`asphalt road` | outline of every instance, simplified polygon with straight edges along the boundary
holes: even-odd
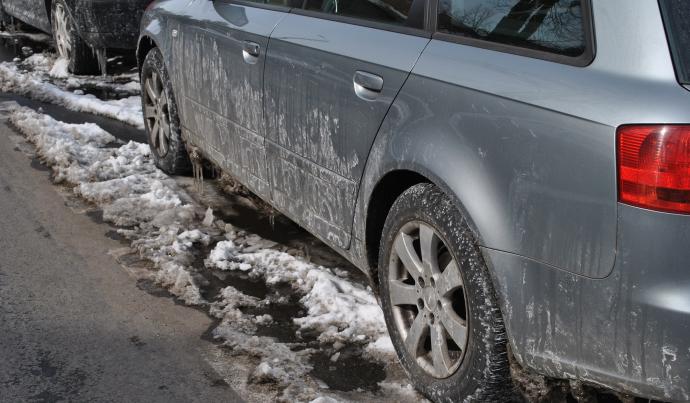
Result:
[[[203,312],[177,305],[169,298],[158,298],[138,289],[135,280],[106,253],[121,244],[104,236],[107,226],[93,221],[85,215],[75,214],[49,179],[48,172],[39,170],[23,152],[18,150],[11,138],[14,132],[0,122],[0,402],[113,401],[141,402],[202,401],[209,402],[240,401],[239,397],[204,360],[204,352],[214,346],[200,338],[200,329],[207,329],[212,324]]]

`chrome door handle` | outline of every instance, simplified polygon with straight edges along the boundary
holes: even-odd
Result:
[[[376,99],[383,89],[384,81],[380,76],[362,71],[356,71],[353,78],[354,90],[357,96],[364,100],[371,101]]]
[[[243,41],[243,58],[246,63],[250,64],[254,64],[257,62],[260,55],[260,45],[254,42],[248,41]]]

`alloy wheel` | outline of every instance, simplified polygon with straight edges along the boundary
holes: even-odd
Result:
[[[69,60],[71,55],[72,47],[69,24],[67,9],[61,4],[59,3],[55,5],[53,17],[54,35],[57,49],[60,57]]]
[[[460,366],[465,355],[468,337],[468,306],[461,273],[457,262],[436,230],[428,224],[414,221],[404,225],[396,236],[391,253],[388,281],[389,296],[393,312],[394,323],[404,342],[404,347],[426,373],[435,378],[444,379],[454,374]]]
[[[171,135],[170,117],[168,107],[168,99],[160,75],[153,70],[150,75],[145,78],[144,85],[144,114],[146,125],[150,138],[150,144],[157,156],[161,158],[166,156],[169,150]]]

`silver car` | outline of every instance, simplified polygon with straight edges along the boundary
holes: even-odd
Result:
[[[401,362],[416,387],[433,401],[509,401],[519,392],[510,374],[570,381],[576,393],[600,388],[649,399],[690,402],[690,124],[690,1],[679,0],[164,0],[152,4],[144,16],[138,50],[142,77],[144,112],[152,150],[158,166],[170,173],[184,173],[202,160],[211,162],[338,251],[369,275],[379,295],[391,336]]]

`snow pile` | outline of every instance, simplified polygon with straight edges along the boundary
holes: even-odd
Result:
[[[65,61],[57,61],[53,58],[44,54],[36,54],[19,63],[11,62],[0,62],[0,91],[19,94],[36,100],[60,105],[75,111],[92,113],[118,120],[143,130],[144,126],[141,105],[141,98],[137,96],[132,96],[120,99],[110,100],[101,100],[93,95],[80,95],[47,82],[51,75],[62,78],[67,77]],[[79,80],[74,77],[70,80]],[[84,84],[83,79],[79,84]]]
[[[92,162],[108,159],[112,153],[103,147],[117,139],[94,124],[82,124],[78,125],[59,122],[46,115],[36,113],[29,109],[20,109],[12,114],[11,121],[36,146],[38,153],[46,164],[52,167],[56,182],[78,183],[89,179],[91,175],[89,171],[85,166],[89,166]],[[51,129],[46,131],[46,127]]]
[[[214,329],[213,334],[215,338],[224,340],[224,345],[232,349],[234,354],[254,357],[258,359],[259,363],[249,377],[248,382],[257,384],[266,383],[277,383],[286,387],[284,394],[291,396],[295,396],[295,389],[298,393],[314,395],[314,391],[306,377],[313,368],[309,361],[313,349],[301,349],[295,352],[291,345],[277,342],[274,338],[254,335],[257,325],[273,321],[269,315],[256,316],[243,313],[240,308],[255,308],[272,304],[271,302],[246,295],[233,287],[229,286],[221,290],[218,300],[210,305],[210,314],[221,319],[221,323]]]
[[[326,343],[337,343],[352,342],[368,344],[367,351],[378,357],[392,358],[394,352],[386,328],[382,312],[372,291],[335,274],[330,269],[310,263],[284,252],[268,248],[256,248],[264,241],[257,236],[243,231],[231,230],[225,234],[227,240],[218,243],[205,261],[206,267],[224,270],[240,270],[256,277],[263,277],[268,284],[289,283],[295,291],[303,295],[299,302],[307,308],[306,316],[293,320],[302,330],[319,331],[319,341]]]
[[[48,74],[51,77],[64,79],[69,77],[68,64],[69,66],[69,60],[62,58],[58,58],[54,63]]]
[[[68,62],[66,59],[58,58],[53,54],[47,53],[39,53],[31,56],[23,60],[19,60],[18,66],[21,72],[28,74],[30,72],[37,78],[45,82],[51,81],[59,88],[68,91],[81,91],[85,88],[104,90],[119,94],[136,96],[140,94],[140,85],[138,72],[134,71],[130,73],[118,74],[117,75],[77,76],[71,75],[68,71]]]
[[[109,134],[93,124],[66,124],[27,108],[17,107],[10,116],[10,122],[34,144],[40,157],[52,170],[56,181],[75,185],[75,193],[103,208],[104,219],[117,225],[133,227],[119,231],[132,240],[132,245],[144,257],[152,261],[158,269],[152,279],[188,304],[205,304],[200,292],[198,277],[187,269],[194,260],[194,244],[208,244],[211,236],[191,226],[198,221],[199,208],[183,201],[189,199],[185,192],[170,178],[155,168],[150,158],[150,151],[148,145],[132,142],[117,148],[106,148],[116,140]]]

